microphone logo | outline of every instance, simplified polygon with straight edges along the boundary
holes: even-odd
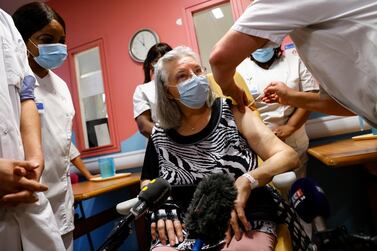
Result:
[[[136,211],[140,211],[143,207],[143,205],[142,204],[138,205],[135,209]]]
[[[292,205],[293,203],[294,208],[296,208],[298,204],[299,204],[306,199],[306,198],[301,188],[299,188],[291,197]]]

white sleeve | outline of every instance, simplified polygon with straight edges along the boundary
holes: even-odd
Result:
[[[25,69],[28,62],[26,51],[26,47],[20,34],[15,26],[12,18],[7,13],[0,9],[0,22],[2,26],[3,33],[1,39],[3,40],[2,49],[4,54],[2,59],[4,62],[8,84],[17,86],[17,91],[20,91],[22,87],[22,81],[25,76]]]
[[[293,31],[293,30],[301,28],[320,21],[321,19],[326,18],[323,5],[328,1],[333,5],[335,1],[328,0],[304,1],[306,0],[254,0],[232,27],[233,30],[250,35],[265,38],[278,45],[280,45],[283,39]]]
[[[151,107],[145,94],[142,89],[142,85],[138,85],[135,90],[133,97],[133,104],[134,118],[136,118],[145,111],[150,110],[151,110]]]
[[[80,157],[80,153],[79,151],[71,141],[70,152],[69,151],[70,160],[72,160],[78,157],[79,155]]]
[[[22,68],[24,76],[26,76],[30,75],[34,76],[34,75],[29,65],[27,55],[27,51],[26,46],[21,35],[17,29],[14,23],[12,18],[10,16],[9,21],[9,29],[12,35],[13,40],[15,45],[17,49],[17,59],[19,64]]]
[[[299,65],[300,83],[300,91],[306,92],[311,91],[317,91],[319,90],[319,86],[317,80],[315,79],[307,68],[301,60],[299,58]]]

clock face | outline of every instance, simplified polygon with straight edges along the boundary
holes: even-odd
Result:
[[[131,39],[129,46],[129,51],[130,55],[135,61],[140,62],[144,62],[145,59],[150,48],[154,45],[159,42],[159,39],[156,33],[148,29],[142,29],[135,33]]]

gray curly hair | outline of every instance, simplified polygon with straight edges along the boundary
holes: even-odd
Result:
[[[157,95],[156,96],[157,99],[156,110],[157,117],[159,121],[159,126],[166,129],[178,128],[181,124],[182,113],[178,106],[176,102],[180,102],[170,98],[167,89],[167,85],[169,74],[167,71],[166,64],[177,60],[184,57],[190,57],[196,61],[196,62],[200,62],[197,55],[193,52],[191,48],[184,46],[179,46],[168,52],[162,57],[158,61],[155,67],[155,82]],[[214,99],[211,87],[209,93],[206,103],[208,107],[212,106]]]

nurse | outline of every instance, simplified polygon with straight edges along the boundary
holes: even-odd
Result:
[[[309,105],[315,102],[315,106],[310,106],[311,110],[326,113],[344,115],[358,114],[367,119],[372,125],[377,126],[377,44],[377,2],[373,0],[352,0],[346,1],[330,0],[303,1],[299,0],[261,0],[253,1],[232,27],[215,46],[210,57],[211,66],[215,79],[221,86],[225,93],[235,98],[243,109],[244,92],[235,85],[232,78],[237,65],[258,48],[279,45],[288,34],[295,44],[301,58],[321,87],[320,94],[304,93],[294,99],[300,99],[300,107],[307,108],[302,105]]]
[[[287,50],[283,53],[280,46],[274,48],[258,49],[242,62],[237,68],[237,70],[245,80],[255,100],[256,107],[262,118],[264,123],[282,140],[294,149],[299,155],[301,164],[300,168],[296,169],[296,175],[303,178],[306,174],[307,155],[306,153],[309,143],[309,139],[305,130],[305,123],[310,113],[303,109],[277,103],[270,104],[263,102],[261,98],[267,85],[273,81],[280,81],[294,90],[302,92],[317,92],[319,88],[317,83],[298,56],[294,55],[291,50]]]
[[[45,193],[52,207],[66,250],[72,250],[73,246],[73,235],[74,223],[73,204],[74,200],[69,176],[70,162],[73,162],[79,158],[79,152],[74,146],[71,141],[72,131],[72,120],[75,113],[70,93],[66,83],[51,70],[57,68],[63,63],[67,56],[67,49],[65,43],[65,24],[62,18],[54,10],[44,3],[34,2],[21,7],[12,15],[16,26],[20,32],[27,47],[29,54],[29,64],[31,68],[36,75],[40,86],[35,90],[36,102],[40,114],[42,125],[42,133],[43,147],[45,158],[45,169],[41,179],[44,184],[48,185],[49,190]],[[91,175],[86,168],[82,165],[81,170],[86,177],[90,179]]]
[[[44,194],[37,191],[43,191],[48,188],[38,182],[43,169],[43,161],[38,114],[35,105],[33,91],[35,83],[35,79],[27,62],[26,50],[25,45],[10,16],[0,9],[0,183],[0,250],[52,250],[57,251],[65,249],[50,205]]]
[[[144,78],[144,83],[137,86],[134,92],[133,98],[134,118],[137,124],[139,131],[147,138],[149,138],[152,132],[152,128],[157,121],[156,112],[156,93],[154,77],[154,67],[160,57],[161,58],[168,51],[172,50],[171,46],[165,43],[157,43],[150,48],[147,54],[147,56],[143,64]]]

